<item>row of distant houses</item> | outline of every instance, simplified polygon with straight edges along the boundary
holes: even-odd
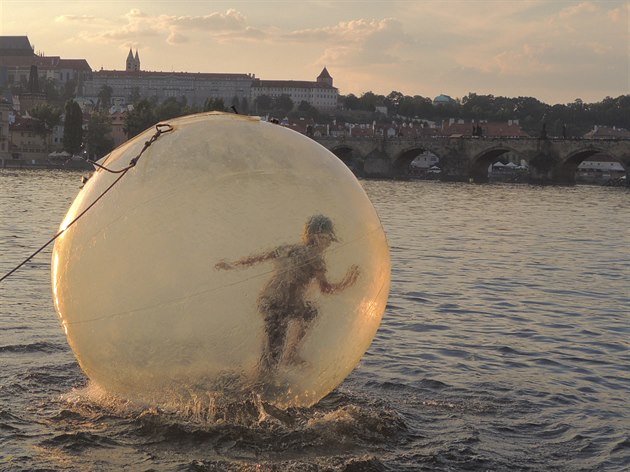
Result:
[[[351,123],[334,121],[323,125],[311,119],[293,119],[285,118],[278,124],[300,133],[316,138],[324,136],[364,138],[409,139],[421,137],[469,137],[473,136],[511,138],[527,137],[516,119],[505,122],[490,122],[483,120],[473,120],[449,119],[438,123],[427,120],[419,120],[415,122],[395,122]],[[0,166],[19,166],[24,165],[47,166],[52,162],[58,164],[58,159],[63,157],[63,121],[52,129],[44,131],[40,123],[29,115],[27,111],[20,110],[19,97],[15,97],[16,103],[0,98]],[[125,107],[113,105],[108,113],[112,128],[111,135],[115,148],[129,139],[125,132],[126,115],[132,106]],[[630,138],[630,132],[623,129],[598,126],[584,136],[588,138]],[[608,159],[601,157],[593,159],[594,164],[584,163],[582,167],[596,172],[603,169],[607,164],[602,164]],[[83,103],[85,131],[93,108]],[[503,155],[502,160],[506,163],[511,161],[517,165],[521,164],[517,155]],[[425,156],[427,160],[421,167],[437,166],[434,156]],[[618,170],[614,166],[607,170]]]

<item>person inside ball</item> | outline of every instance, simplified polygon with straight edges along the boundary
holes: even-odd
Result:
[[[318,309],[315,303],[306,299],[306,293],[311,283],[316,283],[323,294],[333,294],[353,285],[361,273],[357,265],[352,265],[339,283],[331,283],[326,276],[327,269],[323,253],[333,242],[337,242],[333,223],[330,218],[323,215],[313,215],[305,224],[301,243],[282,245],[270,251],[244,257],[232,262],[221,261],[215,265],[215,269],[226,270],[249,266],[268,261],[273,261],[275,266],[271,277],[258,296],[257,306],[264,319],[266,337],[260,363],[264,371],[272,371],[283,361],[292,364],[299,364],[303,362],[298,353],[301,343],[314,319],[318,316]],[[291,339],[287,341],[287,334],[291,322],[293,325]]]

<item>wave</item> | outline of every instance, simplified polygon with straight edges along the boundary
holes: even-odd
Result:
[[[27,353],[40,352],[49,353],[63,351],[67,350],[66,346],[58,344],[46,342],[33,342],[35,343],[21,344],[17,344],[0,346],[0,353]]]
[[[126,400],[110,394],[94,383],[63,396],[64,409],[73,411],[60,413],[57,417],[62,422],[66,419],[76,424],[76,413],[85,417],[85,423],[108,416],[117,418],[116,422],[126,424],[125,434],[132,434],[136,439],[151,445],[162,444],[187,449],[201,442],[216,449],[234,451],[279,452],[295,451],[299,455],[305,450],[328,457],[353,451],[368,451],[374,448],[390,446],[404,440],[408,429],[403,418],[396,410],[376,401],[335,391],[314,407],[281,409],[263,401],[255,394],[237,397],[213,393],[182,403],[174,403],[170,398],[158,407]],[[80,449],[86,437],[60,436],[57,441],[75,441]],[[108,445],[96,441],[97,445],[105,447]]]

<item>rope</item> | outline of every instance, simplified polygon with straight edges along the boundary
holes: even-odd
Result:
[[[156,125],[156,132],[149,140],[145,142],[143,147],[139,154],[131,160],[127,166],[119,170],[112,170],[91,160],[87,159],[86,160],[100,169],[115,174],[120,174],[96,199],[68,224],[44,244],[14,268],[0,278],[0,283],[9,277],[32,259],[47,247],[65,232],[69,228],[73,225],[82,217],[103,197],[120,181],[129,170],[136,166],[137,162],[145,151],[150,146],[163,134],[172,131],[173,127],[169,124],[163,124],[161,123]]]

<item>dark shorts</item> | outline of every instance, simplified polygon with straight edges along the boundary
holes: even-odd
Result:
[[[316,318],[318,314],[318,311],[314,303],[306,302],[299,304],[291,304],[287,305],[263,298],[259,300],[259,309],[267,323],[288,323],[289,320],[302,320],[309,322]]]

